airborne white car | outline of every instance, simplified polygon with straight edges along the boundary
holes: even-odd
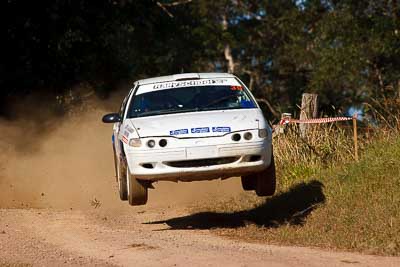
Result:
[[[147,203],[149,188],[153,188],[153,181],[198,181],[241,176],[243,190],[254,190],[258,196],[269,196],[275,193],[275,169],[272,146],[272,132],[253,96],[243,83],[234,75],[223,73],[187,73],[140,80],[136,82],[122,103],[119,113],[106,114],[103,118],[103,122],[114,123],[112,136],[116,174],[121,200],[128,200],[130,205],[142,205]]]

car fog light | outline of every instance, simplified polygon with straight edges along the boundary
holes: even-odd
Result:
[[[266,129],[259,129],[258,134],[260,138],[267,138],[268,134]]]
[[[141,140],[138,138],[133,138],[129,140],[129,145],[133,147],[140,147],[141,145]]]
[[[244,137],[245,140],[251,140],[252,138],[252,134],[250,132],[246,132],[243,137]]]
[[[149,140],[147,143],[148,147],[153,148],[155,145],[155,141],[153,140]]]

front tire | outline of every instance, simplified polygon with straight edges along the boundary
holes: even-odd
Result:
[[[256,174],[256,186],[255,190],[257,195],[260,196],[271,196],[275,193],[276,187],[276,175],[274,159],[273,153],[271,156],[271,162],[268,168],[261,172]]]
[[[128,190],[128,200],[129,204],[133,206],[138,205],[144,205],[147,203],[148,197],[148,189],[146,185],[142,182],[138,180],[131,174],[128,165],[126,168],[126,178]]]
[[[120,160],[117,160],[116,166],[117,172],[117,178],[119,194],[121,200],[124,201],[128,200],[128,192],[126,176],[126,163],[122,165]]]
[[[256,188],[256,180],[254,176],[255,175],[244,175],[246,176],[241,176],[241,182],[243,190],[248,191],[255,190]]]

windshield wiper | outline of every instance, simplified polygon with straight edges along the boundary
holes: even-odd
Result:
[[[236,98],[239,96],[235,95],[227,95],[229,96],[225,96],[215,100],[208,104],[202,107],[202,108],[206,108],[213,105],[217,104],[223,101],[227,100],[231,98]]]
[[[159,110],[149,111],[138,114],[138,117],[147,116],[155,115],[159,115],[175,113],[185,112],[198,111],[198,109],[197,108],[193,109],[185,109],[179,108],[175,108],[173,109],[163,110]]]

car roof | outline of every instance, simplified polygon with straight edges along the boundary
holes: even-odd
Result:
[[[235,77],[234,75],[227,73],[184,73],[180,74],[177,74],[165,76],[150,78],[139,80],[136,82],[138,85],[142,85],[149,84],[166,82],[173,81],[187,80],[198,79],[220,78],[230,78]]]

